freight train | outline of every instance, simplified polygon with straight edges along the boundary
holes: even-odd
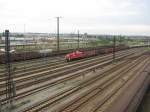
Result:
[[[98,49],[96,49],[88,51],[77,51],[70,53],[66,54],[65,57],[66,60],[69,61],[76,59],[84,58],[94,56],[100,54],[105,54],[112,53],[114,49],[116,51],[122,50],[125,49],[129,48],[126,46],[116,46],[115,49],[113,47]]]
[[[57,51],[47,52],[33,51],[19,52],[15,52],[11,53],[11,62],[18,61],[23,61],[27,60],[40,58],[52,56],[63,55],[70,53],[72,53],[69,55],[71,55],[75,54],[74,49],[71,49],[67,50],[62,50],[58,52]],[[111,53],[113,50],[113,46],[98,46],[100,47],[90,48],[81,48],[77,50],[79,50],[76,54],[80,53],[78,54],[80,54],[79,58],[82,58],[92,56],[99,54],[104,54]],[[120,50],[124,50],[125,49],[130,48],[130,47],[123,45],[118,45],[120,46],[116,46],[116,51]],[[4,53],[2,54],[1,52],[0,57],[0,63],[5,63],[5,55]],[[68,56],[66,55],[65,59],[70,60],[73,58],[71,57],[70,59],[66,57]],[[140,47],[145,47],[143,46],[142,46]],[[136,47],[135,45],[134,47]]]

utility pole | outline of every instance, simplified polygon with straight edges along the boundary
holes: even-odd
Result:
[[[78,51],[79,49],[79,40],[80,42],[79,37],[80,37],[79,30],[78,31]]]
[[[119,36],[119,43],[121,46],[123,39],[123,38],[120,34]]]
[[[5,30],[5,58],[6,72],[6,99],[8,99],[7,104],[8,102],[9,106],[12,106],[14,94],[15,90],[13,89],[15,89],[13,81],[12,72],[11,61],[10,46],[10,45],[9,30]]]
[[[26,43],[27,45],[26,39],[26,35],[25,37],[26,33],[25,35],[26,31],[26,25],[24,23],[24,33],[23,37],[24,35],[23,48],[23,61],[27,60],[26,59]],[[26,68],[24,63],[24,70],[25,72],[25,68]]]
[[[60,49],[60,44],[59,31],[59,21],[60,17],[56,17],[57,21],[57,49],[58,53]]]
[[[114,36],[113,41],[113,61],[115,61],[115,57],[116,45],[116,36]]]
[[[2,106],[1,97],[0,100],[0,112],[2,112]]]
[[[150,47],[150,40],[147,36],[147,46]]]
[[[150,38],[149,37],[148,42],[149,40],[148,47],[150,47]]]

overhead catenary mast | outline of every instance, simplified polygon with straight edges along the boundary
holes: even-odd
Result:
[[[24,37],[23,48],[24,52],[23,50],[24,54],[23,57],[25,62],[26,59],[26,43],[27,45],[26,39],[26,35],[25,37],[26,33],[26,25],[24,23]],[[25,72],[25,68],[26,68],[24,63],[24,70]]]
[[[12,72],[11,61],[11,55],[10,51],[11,53],[10,46],[10,41],[9,34],[9,30],[5,30],[5,58],[6,72],[6,98],[8,98],[8,102],[7,102],[11,107],[12,105],[13,99],[12,98],[14,97],[15,93],[15,88],[12,76]]]
[[[80,42],[79,37],[80,37],[79,30],[78,31],[78,51],[79,49],[79,40]]]
[[[116,36],[114,36],[113,39],[113,61],[115,61],[115,57],[116,45]]]
[[[58,53],[60,49],[60,44],[59,31],[59,21],[61,17],[56,17],[57,21],[57,49]]]

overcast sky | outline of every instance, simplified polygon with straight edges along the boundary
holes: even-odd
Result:
[[[150,7],[150,0],[0,0],[0,32],[8,28],[12,32],[24,32],[24,23],[25,25],[25,32],[37,32],[56,33],[56,16],[61,16],[60,23],[60,33],[76,33],[79,28],[81,33],[86,32],[90,34],[109,34],[142,35],[150,35],[150,13],[149,15]]]

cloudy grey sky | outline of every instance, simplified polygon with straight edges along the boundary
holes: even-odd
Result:
[[[75,33],[79,29],[81,33],[86,32],[90,34],[110,34],[143,35],[150,35],[150,17],[149,13],[150,9],[150,0],[0,0],[0,33],[5,29],[10,29],[11,32],[24,32],[24,23],[25,25],[25,32],[39,32],[56,33],[56,21],[55,16],[61,16],[60,25],[60,33]]]

